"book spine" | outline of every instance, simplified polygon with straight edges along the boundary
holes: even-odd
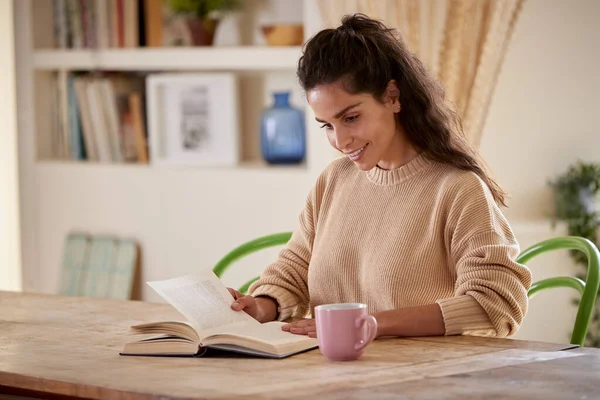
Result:
[[[79,17],[81,26],[82,38],[82,48],[89,48],[89,34],[88,30],[89,30],[88,12],[87,7],[86,0],[79,0]]]
[[[63,0],[53,0],[53,17],[54,25],[55,47],[57,48],[64,49],[68,47],[67,37],[68,35],[65,1]]]
[[[86,92],[90,111],[90,116],[96,141],[98,153],[99,162],[109,163],[114,161],[111,154],[110,141],[107,130],[102,109],[102,104],[98,80],[90,80],[86,88]]]
[[[96,0],[95,4],[96,8],[95,14],[96,22],[97,44],[99,48],[104,49],[110,47],[109,20],[109,2],[106,0]]]
[[[144,164],[148,163],[148,153],[144,122],[142,107],[141,95],[138,93],[132,93],[129,98],[131,114],[136,141],[138,158],[138,163]]]
[[[60,159],[61,157],[60,151],[61,147],[61,139],[62,135],[60,101],[52,102],[51,121],[52,126],[50,132],[50,139],[48,144],[47,142],[47,148],[49,152],[48,156],[53,159]],[[58,74],[55,74],[51,82],[51,90],[54,98],[60,99],[59,80]]]
[[[146,46],[149,47],[163,47],[163,19],[162,0],[145,0],[144,9],[144,19]]]
[[[75,79],[71,74],[68,78],[69,96],[69,110],[70,138],[69,142],[70,158],[76,160],[81,160],[85,159],[80,114],[77,102],[75,90]]]
[[[72,43],[72,48],[79,49],[84,48],[84,43],[82,25],[81,15],[80,4],[78,0],[67,0],[68,8],[68,13]]]
[[[128,0],[123,3],[123,7],[124,33],[124,47],[130,48],[134,48],[139,46],[139,38],[138,9],[138,0]]]
[[[124,0],[116,0],[117,8],[116,6],[117,14],[117,29],[118,47],[121,48],[125,47],[125,25],[124,27],[125,19]]]
[[[98,155],[96,142],[90,114],[91,114],[89,104],[87,98],[87,87],[88,83],[86,78],[75,78],[75,83],[74,83],[77,100],[81,118],[85,152],[89,161],[98,161]]]
[[[109,12],[109,27],[110,47],[115,48],[119,48],[118,27],[118,13],[117,0],[107,0]]]
[[[98,48],[98,31],[96,11],[96,7],[95,2],[100,0],[86,0],[87,24],[87,30],[86,32],[88,41],[86,46],[93,49]]]
[[[132,121],[132,116],[129,107],[129,97],[127,96],[121,95],[117,97],[117,104],[119,116],[119,131],[122,141],[124,149],[123,150],[124,157],[126,162],[137,162],[138,158],[135,136]]]
[[[69,94],[68,85],[68,73],[64,70],[58,72],[58,90],[59,94],[58,99],[60,114],[59,113],[60,125],[60,129],[59,154],[61,159],[68,159],[70,154],[69,142],[70,140],[69,106],[68,101]]]
[[[98,83],[101,92],[103,113],[108,138],[110,142],[111,153],[113,161],[118,162],[123,162],[123,144],[119,132],[118,111],[117,111],[115,94],[110,80],[106,79],[101,79]]]

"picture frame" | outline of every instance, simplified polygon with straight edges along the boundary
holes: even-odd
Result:
[[[148,133],[149,138],[151,161],[152,165],[219,166],[236,166],[240,160],[240,151],[237,94],[238,86],[235,75],[231,73],[161,73],[148,75],[146,81]]]

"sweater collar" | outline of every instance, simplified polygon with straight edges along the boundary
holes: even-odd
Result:
[[[425,157],[423,153],[420,153],[407,163],[397,168],[390,170],[384,170],[377,166],[366,172],[366,174],[369,180],[374,183],[383,186],[391,186],[399,184],[409,179],[413,176],[427,167],[431,162]]]

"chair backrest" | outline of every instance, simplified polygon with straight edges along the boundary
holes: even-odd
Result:
[[[217,263],[213,268],[213,272],[219,277],[237,260],[247,255],[266,248],[286,244],[291,237],[292,233],[290,232],[283,232],[260,237],[245,243],[235,248],[228,253],[221,259]],[[259,277],[255,277],[240,287],[238,291],[245,294],[252,283],[259,279]]]
[[[533,283],[528,293],[530,298],[542,290],[550,288],[563,287],[568,287],[576,289],[581,294],[581,299],[578,310],[571,339],[571,344],[576,344],[583,347],[587,333],[589,324],[593,314],[597,295],[600,283],[600,253],[597,247],[590,240],[580,237],[569,236],[549,239],[536,244],[523,251],[515,261],[525,265],[529,260],[538,255],[547,252],[560,249],[575,250],[581,251],[586,255],[588,262],[587,276],[585,282],[575,277],[555,277],[546,279]]]
[[[590,320],[591,320],[600,283],[600,253],[597,247],[589,240],[581,237],[568,236],[549,239],[536,244],[523,251],[518,257],[516,261],[524,265],[534,257],[545,252],[562,249],[582,251],[587,257],[588,261],[587,277],[585,282],[575,277],[555,277],[546,279],[533,283],[528,293],[529,299],[542,290],[559,287],[568,287],[576,289],[582,295],[570,343],[584,346],[585,340]],[[266,248],[286,244],[291,237],[292,232],[283,232],[257,238],[235,248],[225,255],[213,268],[213,272],[219,277],[237,260],[247,255]],[[260,278],[256,276],[237,290],[245,294],[252,283]]]

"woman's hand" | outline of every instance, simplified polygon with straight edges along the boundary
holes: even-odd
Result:
[[[277,317],[277,304],[274,300],[267,297],[258,297],[256,298],[250,295],[245,295],[234,289],[228,287],[228,290],[235,300],[231,307],[235,311],[244,311],[253,318],[262,323],[272,321]]]
[[[255,319],[257,319],[258,313],[258,308],[255,297],[249,295],[245,295],[238,291],[229,287],[228,290],[233,297],[235,301],[231,307],[234,311],[245,311],[249,315]]]
[[[304,319],[287,324],[282,327],[282,330],[290,332],[294,334],[303,335],[308,335],[309,337],[316,338],[316,326],[315,319]]]

